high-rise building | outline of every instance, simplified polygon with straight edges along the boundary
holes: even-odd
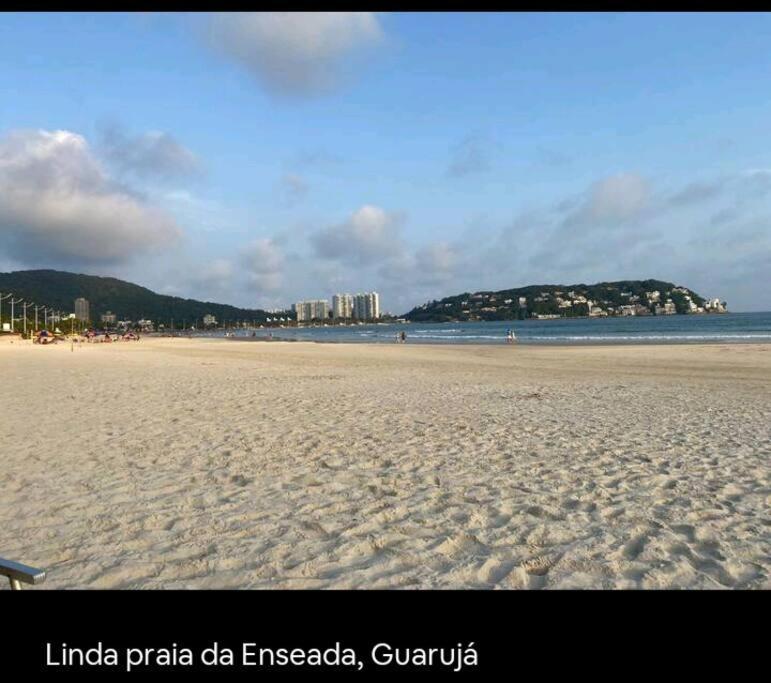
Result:
[[[353,296],[349,294],[335,294],[333,297],[333,317],[338,318],[347,319],[353,317]]]
[[[77,319],[81,321],[90,321],[89,301],[82,297],[78,298],[74,301],[74,312]]]
[[[294,307],[297,317],[297,322],[305,322],[313,320],[326,320],[328,317],[328,300],[310,300],[296,303]]]
[[[355,294],[353,305],[353,317],[362,320],[377,320],[380,316],[379,296],[377,292],[371,292],[367,293]]]

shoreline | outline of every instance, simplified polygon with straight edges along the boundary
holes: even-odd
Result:
[[[450,342],[420,341],[408,338],[404,344],[384,340],[374,341],[359,341],[279,338],[251,337],[226,337],[202,336],[154,337],[146,334],[146,339],[185,339],[191,341],[263,342],[302,344],[361,346],[392,347],[415,347],[458,348],[474,347],[483,348],[539,348],[575,348],[637,347],[644,348],[648,347],[731,346],[771,346],[771,339],[733,339],[721,341],[711,340],[676,341],[671,340],[631,341],[592,341],[584,342],[568,341],[530,342],[518,340],[513,344],[507,344],[504,337],[499,343],[495,342],[481,343],[476,341],[466,342]]]
[[[471,342],[423,342],[408,338],[406,344],[398,344],[394,342],[378,341],[360,341],[322,340],[279,338],[268,339],[264,338],[232,337],[228,338],[210,337],[202,337],[199,339],[222,339],[228,341],[242,341],[253,342],[257,341],[320,344],[341,344],[353,346],[407,346],[420,347],[424,346],[445,347],[518,347],[538,348],[561,347],[630,347],[673,346],[750,345],[771,345],[771,339],[733,339],[721,341],[711,340],[675,341],[671,340],[631,341],[589,341],[585,342],[567,341],[531,342],[519,340],[513,344],[507,344],[504,338],[500,343],[492,342],[487,343]]]

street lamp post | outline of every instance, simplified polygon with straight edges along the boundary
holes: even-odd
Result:
[[[23,309],[23,332],[25,338],[27,334],[27,308],[34,305],[34,302],[25,302],[22,307]]]
[[[45,307],[43,306],[37,306],[36,304],[35,309],[35,332],[37,333],[39,330],[39,320],[38,316],[39,310],[43,310],[45,316]]]
[[[25,300],[21,299],[15,300],[12,297],[10,301],[11,307],[11,332],[15,334],[15,311],[14,307],[15,305],[23,302]]]
[[[11,292],[5,295],[0,294],[0,328],[2,328],[2,301],[6,299],[10,298],[13,296]]]
[[[69,315],[69,317],[71,321],[71,351],[74,351],[74,321],[76,317],[77,316],[73,313]]]

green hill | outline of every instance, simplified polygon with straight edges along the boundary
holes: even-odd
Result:
[[[679,314],[703,312],[705,300],[693,291],[668,282],[651,279],[569,285],[536,285],[497,291],[468,292],[429,302],[413,309],[405,315],[408,320],[419,322],[471,321],[476,320],[510,320],[546,316],[572,317],[593,316]]]
[[[0,295],[12,292],[16,297],[68,313],[74,311],[74,299],[81,297],[89,300],[91,319],[98,322],[100,315],[110,311],[116,314],[119,320],[131,320],[148,319],[168,326],[173,317],[175,326],[181,326],[183,319],[190,325],[196,319],[200,326],[203,315],[213,314],[219,323],[240,320],[264,322],[267,315],[265,311],[257,309],[246,309],[220,304],[158,294],[144,287],[114,278],[102,277],[51,270],[28,270],[0,274]],[[6,300],[2,304],[3,319],[9,320],[10,312]]]

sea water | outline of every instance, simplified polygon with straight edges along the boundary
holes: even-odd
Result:
[[[255,330],[256,339],[266,339],[271,332],[274,339],[313,341],[323,342],[394,343],[398,333],[405,332],[408,343],[457,344],[505,344],[507,329],[513,329],[518,344],[606,344],[629,343],[639,344],[686,343],[771,343],[771,312],[757,313],[740,313],[626,317],[477,322],[372,324],[362,325],[291,328],[264,328]],[[252,330],[239,330],[230,333],[241,339],[252,339]],[[214,332],[209,336],[224,336],[224,332]]]

